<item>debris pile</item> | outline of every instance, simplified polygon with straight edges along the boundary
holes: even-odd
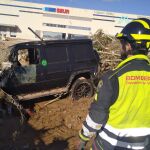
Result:
[[[92,38],[93,40],[94,49],[96,49],[99,54],[100,58],[100,63],[101,67],[99,68],[101,68],[100,73],[102,74],[107,71],[107,70],[112,69],[121,61],[120,56],[120,49],[121,49],[119,41],[114,37],[106,34],[104,34],[102,30],[98,30],[93,36]]]

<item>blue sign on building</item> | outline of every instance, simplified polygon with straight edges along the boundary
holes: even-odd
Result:
[[[44,7],[43,10],[45,11],[52,12],[56,12],[56,8]]]

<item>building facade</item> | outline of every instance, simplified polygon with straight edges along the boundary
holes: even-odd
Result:
[[[88,37],[95,33],[97,30],[101,29],[107,34],[114,35],[118,32],[120,32],[123,27],[129,22],[134,19],[141,17],[145,17],[150,18],[149,16],[143,16],[131,14],[118,13],[103,11],[83,9],[67,7],[58,6],[43,4],[15,1],[2,1],[0,3],[0,34],[1,36],[21,38],[22,39],[30,39],[35,40],[38,38],[27,28],[29,27],[35,31],[39,36],[45,39],[50,39],[73,38],[79,38]]]

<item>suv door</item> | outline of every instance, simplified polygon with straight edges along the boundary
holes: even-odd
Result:
[[[13,71],[14,73],[11,79],[10,78],[9,87],[9,91],[13,92],[13,94],[32,93],[30,92],[36,91],[38,90],[38,86],[36,86],[37,82],[37,78],[40,78],[40,72],[38,68],[40,61],[40,51],[38,47],[30,46],[31,47],[25,46],[19,46],[18,48],[17,46],[14,52],[16,56],[16,58],[17,66],[16,64]]]
[[[50,88],[62,87],[66,85],[69,79],[70,73],[70,66],[69,62],[68,49],[66,44],[62,43],[62,44],[57,43],[55,44],[51,44],[44,46],[43,52],[44,50],[47,62],[46,73],[45,77],[47,81],[47,86]]]

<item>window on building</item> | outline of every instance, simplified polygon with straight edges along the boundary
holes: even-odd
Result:
[[[18,28],[17,27],[17,26],[1,25],[0,28],[0,36],[4,36],[3,35],[6,37],[16,37],[17,36],[17,32],[19,32]]]
[[[90,27],[86,27],[76,26],[67,26],[67,28],[71,29],[84,30],[91,30],[91,28]]]
[[[62,28],[66,28],[66,25],[56,24],[44,23],[43,22],[43,26],[55,27]]]
[[[10,28],[10,37],[16,37],[17,32],[17,28]]]
[[[85,35],[73,34],[68,34],[69,39],[88,39],[89,37]]]
[[[43,39],[48,39],[46,40],[51,39],[63,39],[65,37],[65,33],[56,32],[44,31],[43,32]]]
[[[86,30],[90,31],[91,29],[91,27],[87,27],[75,26],[68,25],[56,24],[47,23],[43,23],[43,26],[53,27],[62,28],[74,29],[79,30]]]
[[[3,37],[5,40],[5,38],[10,36],[10,29],[9,31],[8,27],[2,26],[0,26],[0,36],[3,40]]]

